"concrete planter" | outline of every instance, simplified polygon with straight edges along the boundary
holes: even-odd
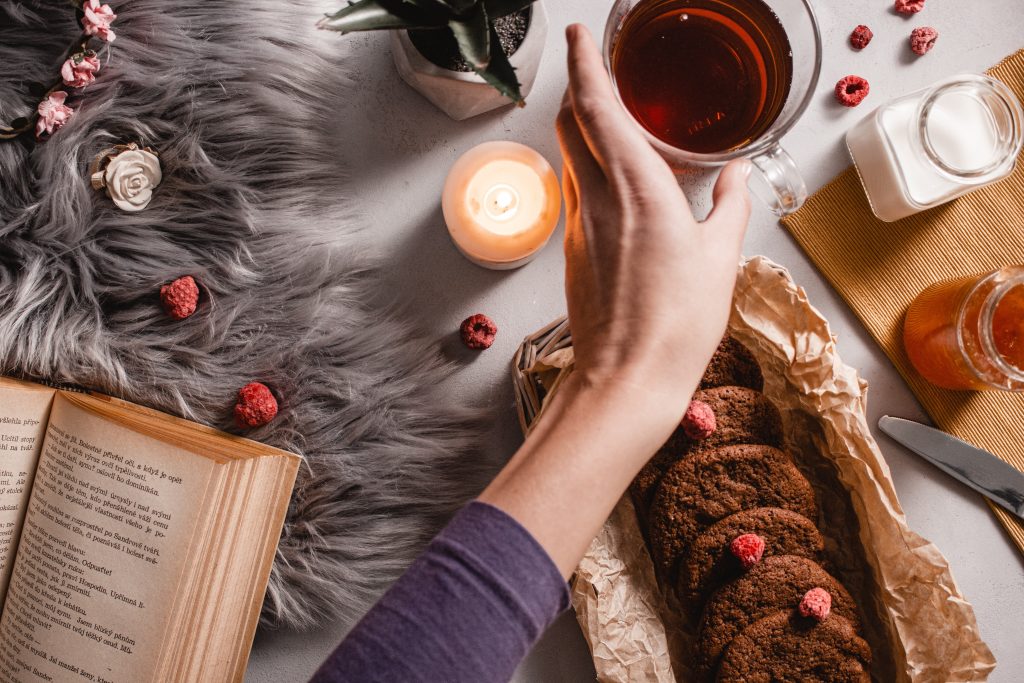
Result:
[[[398,71],[403,80],[455,120],[462,120],[512,103],[507,99],[475,73],[455,71],[440,67],[427,59],[415,48],[406,31],[391,31],[392,55]],[[521,85],[521,91],[524,97],[528,95],[536,78],[547,35],[548,21],[542,2],[537,1],[532,6],[530,21],[524,41],[510,59]]]

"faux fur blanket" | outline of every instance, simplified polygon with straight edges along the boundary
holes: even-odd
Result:
[[[235,392],[252,379],[269,384],[283,400],[278,418],[248,436],[306,456],[287,519],[263,612],[263,624],[309,627],[329,618],[353,619],[400,573],[454,509],[480,489],[486,474],[467,451],[479,424],[434,388],[447,370],[429,345],[392,314],[371,307],[373,265],[363,251],[340,168],[357,167],[324,132],[346,93],[341,40],[310,42],[314,22],[328,6],[310,0],[107,0],[117,14],[116,39],[95,83],[67,100],[77,113],[45,143],[34,143],[30,134],[0,146],[0,371],[80,384],[230,431]],[[0,120],[9,121],[33,110],[40,97],[29,93],[31,83],[51,83],[80,29],[68,0],[0,1]],[[95,154],[111,145],[134,140],[158,150],[164,177],[148,210],[126,214],[89,186],[86,170]],[[162,312],[157,295],[160,285],[186,273],[194,276],[202,290],[198,313],[176,323]]]

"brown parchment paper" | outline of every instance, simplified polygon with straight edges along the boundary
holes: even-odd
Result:
[[[741,264],[729,331],[756,355],[765,373],[765,393],[779,406],[786,427],[787,447],[814,485],[822,510],[818,523],[823,532],[831,566],[861,606],[874,656],[873,678],[878,681],[985,681],[996,662],[980,636],[973,610],[960,593],[944,557],[935,546],[908,528],[887,466],[869,430],[865,413],[867,383],[839,359],[827,321],[815,310],[785,269],[760,256]],[[690,628],[679,618],[670,595],[660,589],[628,496],[623,497],[580,563],[572,584],[572,603],[592,654],[599,681],[693,681],[688,665],[694,637]],[[555,391],[573,367],[569,334],[543,329],[546,342],[518,366],[522,376],[535,379],[546,399]],[[535,413],[519,395],[524,428]]]

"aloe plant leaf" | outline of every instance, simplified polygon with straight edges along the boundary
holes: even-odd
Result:
[[[444,26],[449,18],[439,10],[431,11],[408,2],[386,2],[382,0],[358,0],[335,13],[320,20],[317,25],[319,28],[337,31],[344,33],[359,31],[367,31],[388,29],[433,28]]]
[[[474,69],[485,81],[511,100],[520,106],[524,106],[525,102],[520,89],[520,84],[515,74],[515,70],[504,51],[496,32],[491,26],[490,33],[490,41],[491,47],[489,64],[483,69]]]
[[[448,23],[455,37],[461,54],[475,71],[486,69],[492,58],[492,40],[497,41],[497,36],[492,36],[492,30],[483,4],[478,4],[470,15],[463,19],[453,20]]]
[[[518,12],[532,5],[535,0],[483,0],[486,11],[488,15],[492,20]]]
[[[479,0],[434,0],[444,4],[451,8],[457,15],[465,16],[475,9],[478,4],[481,4]]]

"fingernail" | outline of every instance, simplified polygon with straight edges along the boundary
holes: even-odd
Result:
[[[753,170],[753,166],[752,162],[748,159],[743,159],[741,162],[741,172],[745,179],[749,178]]]

